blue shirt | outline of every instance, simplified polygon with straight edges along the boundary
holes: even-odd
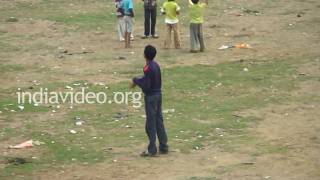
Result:
[[[133,10],[134,6],[133,8],[133,0],[123,0],[122,7],[124,11],[125,16],[126,15],[130,15],[131,14],[130,9]]]
[[[145,95],[153,95],[159,93],[161,93],[162,80],[161,79],[161,71],[160,67],[157,62],[153,61],[149,61],[147,65],[145,66],[143,70],[144,74],[145,75],[140,78],[135,78],[134,77],[133,82],[141,88]]]

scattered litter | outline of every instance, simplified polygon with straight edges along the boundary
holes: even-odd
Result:
[[[84,124],[84,121],[77,121],[75,124],[78,126],[80,126]]]
[[[0,114],[4,112],[0,111]]]
[[[13,146],[9,146],[10,149],[20,149],[29,148],[33,147],[34,143],[33,145],[33,140],[30,140],[26,141],[20,144]]]
[[[32,163],[24,158],[16,157],[13,158],[7,158],[6,160],[6,164],[20,165],[28,163]]]
[[[243,11],[244,13],[257,15],[262,14],[258,11],[256,10],[246,9],[247,8],[243,9]]]
[[[233,48],[233,46],[226,45],[223,45],[217,49],[219,50],[223,50],[231,48]]]
[[[65,86],[66,89],[72,90],[74,89],[70,86]]]
[[[163,113],[167,114],[168,113],[174,113],[175,111],[175,109],[165,109],[167,110],[163,110]]]
[[[15,17],[8,17],[10,18],[6,19],[6,22],[18,22],[19,20]]]
[[[133,138],[135,137],[131,135],[128,137]]]
[[[198,138],[202,138],[204,136],[200,135],[199,134]]]
[[[118,59],[121,60],[126,60],[126,57],[122,56],[119,56]]]
[[[272,177],[271,176],[265,176],[264,179],[268,179]]]
[[[38,141],[33,141],[33,145],[39,146],[45,144],[44,142]]]
[[[218,83],[218,84],[214,86],[217,87],[218,87],[222,85],[222,83]]]
[[[125,128],[133,128],[131,126],[127,125],[126,124]]]
[[[35,102],[34,107],[38,107],[40,105],[36,103]]]
[[[236,48],[243,49],[251,49],[252,48],[251,45],[244,43],[241,43],[234,45]]]
[[[61,54],[70,55],[85,54],[93,53],[95,52],[91,50],[87,50],[84,48],[82,48],[81,51],[70,52],[69,50],[61,48],[62,47],[57,48],[59,49],[59,53],[61,53],[60,56]]]
[[[239,44],[231,45],[222,45],[222,46],[217,49],[219,50],[223,50],[232,48],[245,49],[252,49],[252,46],[246,43],[237,43]]]
[[[118,160],[114,159],[113,162],[116,163],[117,161]]]
[[[10,112],[17,112],[14,110],[10,110]]]
[[[244,162],[240,164],[247,165],[254,165],[256,163],[254,162]]]
[[[243,71],[248,72],[249,71],[248,68],[244,68]]]
[[[214,24],[212,25],[210,25],[209,28],[217,28],[218,26]]]
[[[75,83],[72,85],[76,86],[80,86],[82,84],[80,83]]]
[[[124,114],[120,112],[118,113],[112,118],[117,119],[123,119],[129,116]]]
[[[146,118],[146,115],[141,115],[142,118]]]
[[[70,130],[68,131],[72,134],[76,134],[78,132],[75,130]]]

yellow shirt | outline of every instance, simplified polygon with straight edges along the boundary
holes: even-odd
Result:
[[[205,8],[207,4],[203,3],[200,3],[196,4],[190,5],[190,23],[200,24],[204,22],[204,8]]]
[[[178,17],[177,12],[180,11],[180,8],[178,4],[174,1],[168,1],[164,3],[162,7],[161,11],[166,13],[166,23],[172,24],[177,23],[179,22]]]

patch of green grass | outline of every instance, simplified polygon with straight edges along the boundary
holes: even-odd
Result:
[[[245,130],[249,125],[260,120],[255,117],[248,117],[236,116],[235,113],[243,110],[262,107],[272,104],[284,103],[292,100],[289,93],[297,88],[295,85],[302,80],[294,77],[297,73],[296,68],[291,61],[279,60],[273,60],[266,62],[258,62],[250,61],[225,63],[214,66],[208,66],[198,65],[190,67],[179,67],[163,70],[164,94],[163,109],[174,108],[176,112],[164,114],[165,122],[168,132],[171,149],[178,149],[183,153],[187,153],[197,148],[201,150],[209,144],[213,144],[231,152],[235,151],[244,145],[259,146],[259,139],[248,134]],[[126,105],[104,104],[100,105],[83,105],[71,110],[58,121],[39,122],[38,127],[49,127],[54,130],[54,134],[44,133],[30,122],[30,130],[25,133],[46,143],[40,147],[44,153],[41,157],[43,166],[54,166],[60,164],[85,162],[90,163],[95,163],[111,158],[116,154],[124,154],[127,152],[113,152],[106,151],[106,147],[122,147],[126,149],[133,149],[138,145],[147,144],[147,139],[144,130],[144,118],[140,117],[145,113],[143,107],[134,111]],[[283,153],[287,149],[266,144],[263,151],[258,149],[251,153]],[[129,90],[127,82],[115,84],[109,86],[108,92],[125,92]],[[88,83],[88,90],[99,93],[104,87]],[[74,116],[80,116],[85,122],[83,126],[76,126]],[[63,88],[71,83],[54,84],[51,88],[58,89]],[[126,116],[122,119],[118,119],[113,116],[120,112]],[[69,134],[70,129],[76,130],[78,134]],[[82,81],[77,81],[73,83],[85,83]],[[249,68],[247,72],[242,69]],[[139,72],[131,72],[136,75]],[[54,161],[56,165],[50,165]]]

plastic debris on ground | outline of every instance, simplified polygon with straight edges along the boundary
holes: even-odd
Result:
[[[219,50],[223,50],[232,48],[245,49],[252,49],[252,46],[250,44],[244,43],[237,43],[239,44],[229,45],[223,45],[217,49]]]
[[[175,111],[175,109],[165,109],[167,110],[163,110],[163,113],[167,114],[168,113],[174,113]]]
[[[30,148],[34,146],[33,141],[34,140],[29,140],[27,141],[26,141],[20,144],[12,146],[9,146],[10,149],[19,149]]]
[[[76,134],[78,132],[75,130],[70,130],[68,131],[72,134]]]

